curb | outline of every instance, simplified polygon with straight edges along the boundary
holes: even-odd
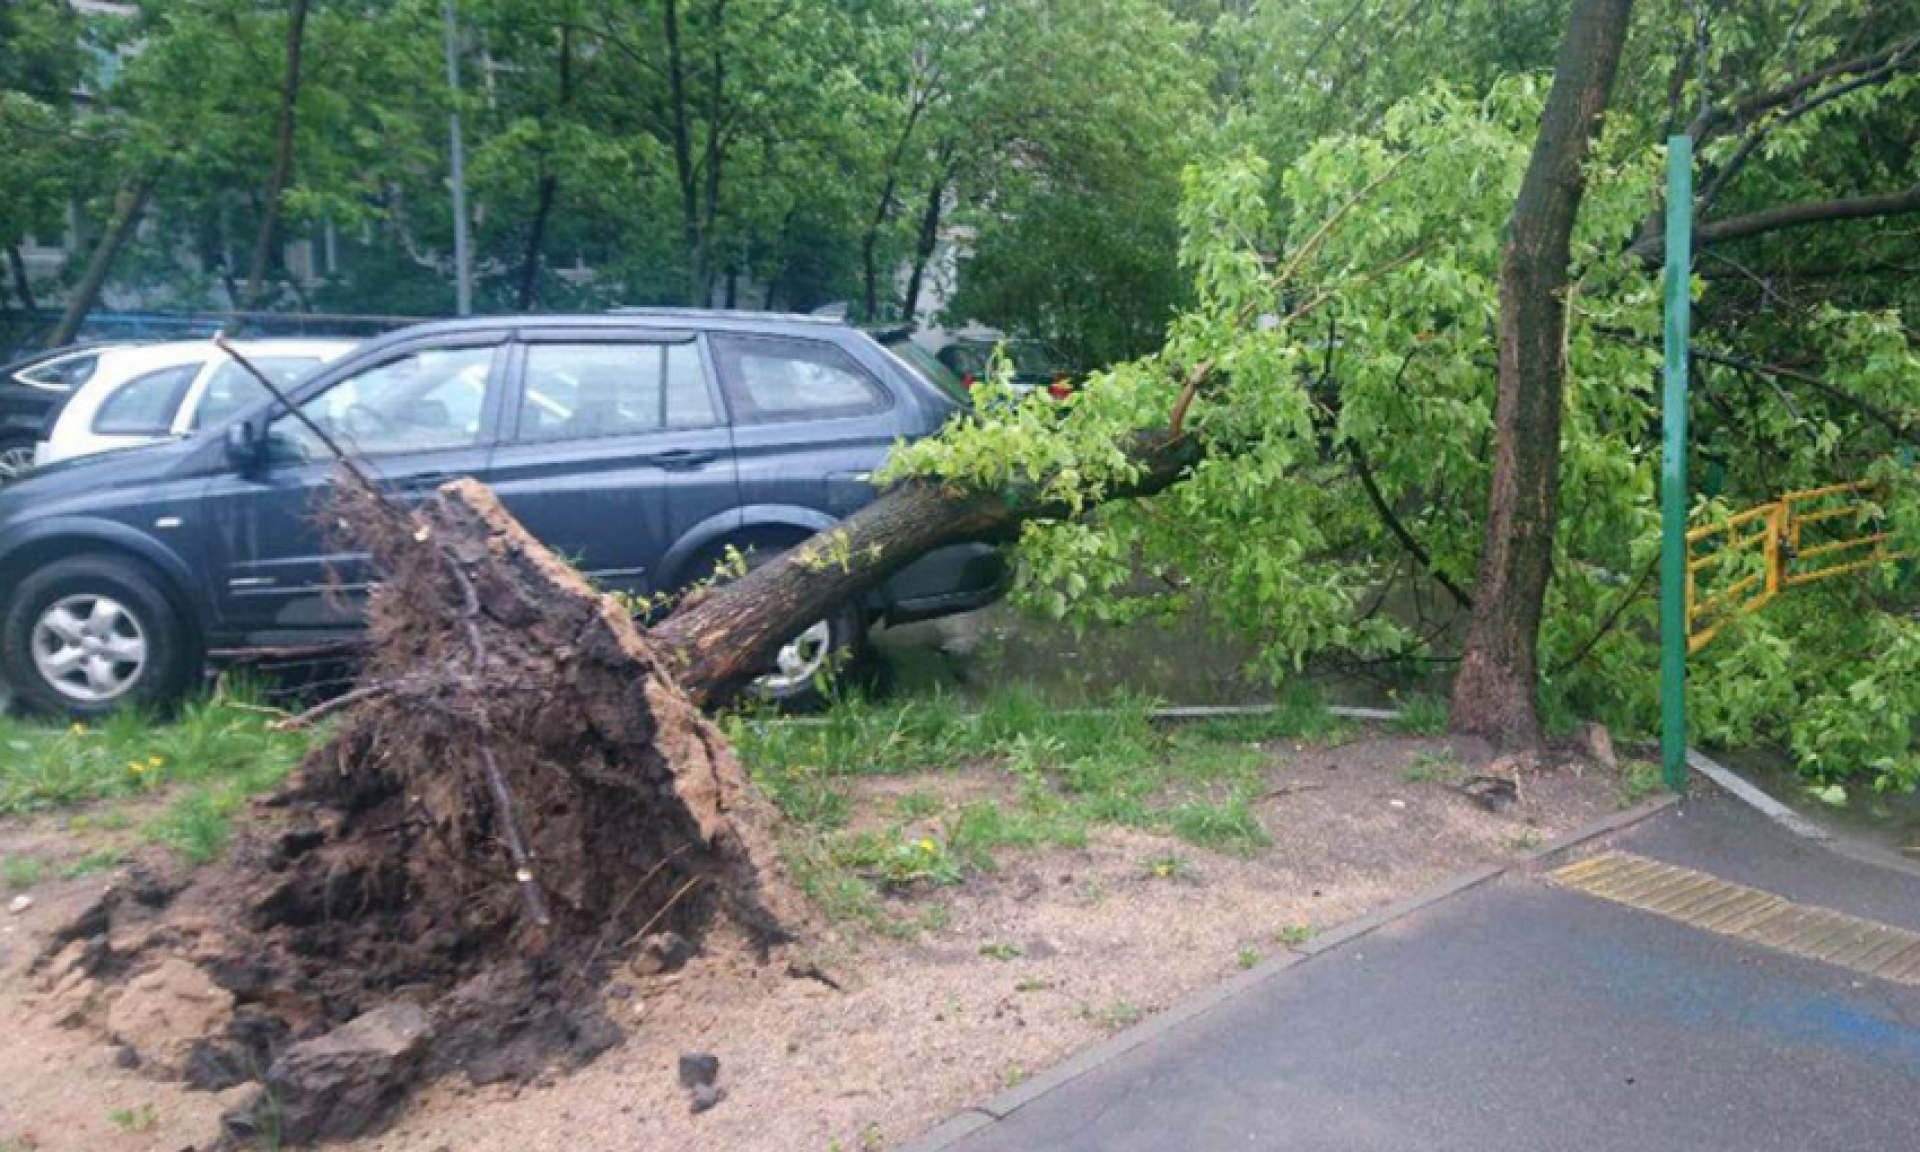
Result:
[[[1852,861],[1920,878],[1920,864],[1879,846],[1831,832],[1796,812],[1732,770],[1697,750],[1688,749],[1688,765],[1709,779],[1722,790],[1765,816],[1792,834]]]
[[[1668,793],[1578,828],[1506,864],[1474,868],[1374,912],[1343,924],[1303,944],[1211,986],[1190,993],[1156,1015],[1072,1055],[1022,1084],[961,1110],[913,1140],[897,1147],[895,1152],[942,1152],[1041,1098],[1296,967],[1420,911],[1509,874],[1531,874],[1552,857],[1632,826],[1677,804],[1681,798]]]

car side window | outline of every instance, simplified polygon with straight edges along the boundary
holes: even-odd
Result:
[[[696,343],[538,343],[528,346],[525,360],[518,438],[522,441],[593,438],[712,426],[718,421]]]
[[[720,376],[737,421],[760,422],[852,416],[883,410],[891,400],[885,388],[837,346],[812,340],[721,335],[713,338]]]
[[[432,348],[405,354],[337,382],[301,405],[299,410],[351,454],[373,456],[471,446],[479,442],[488,380],[495,349],[490,346],[474,348]],[[308,461],[328,459],[328,448],[290,412],[277,418],[270,427],[269,438],[275,458]]]
[[[91,431],[103,435],[165,435],[170,431],[174,417],[186,392],[204,363],[194,362],[161,369],[135,377],[110,395],[95,413]]]

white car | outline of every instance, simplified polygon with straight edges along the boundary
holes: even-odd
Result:
[[[93,374],[65,405],[46,439],[35,446],[34,465],[39,466],[106,451],[187,436],[250,405],[266,393],[260,382],[209,339],[117,348],[101,353]],[[288,384],[353,349],[355,341],[331,339],[260,339],[230,342],[240,355],[277,384]]]

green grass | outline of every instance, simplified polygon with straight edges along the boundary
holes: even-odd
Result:
[[[0,815],[26,814],[75,805],[155,795],[167,798],[163,811],[143,828],[147,839],[174,848],[190,861],[201,864],[218,856],[228,839],[231,821],[248,797],[279,784],[308,748],[312,733],[273,731],[271,714],[253,708],[244,693],[229,693],[188,703],[170,720],[162,721],[135,711],[119,712],[96,724],[60,723],[0,718]],[[132,819],[110,808],[74,816],[68,823],[73,831],[126,828]],[[87,857],[89,868],[109,867],[111,863]]]
[[[783,722],[752,712],[728,716],[722,723],[756,781],[788,820],[790,862],[803,887],[831,918],[854,920],[891,933],[903,930],[903,922],[887,898],[912,884],[954,884],[968,872],[992,872],[1002,851],[1085,846],[1096,827],[1119,826],[1167,834],[1197,848],[1244,856],[1271,846],[1271,837],[1252,807],[1273,764],[1266,743],[1328,738],[1346,732],[1309,690],[1293,689],[1273,713],[1165,726],[1153,722],[1154,700],[1135,695],[1119,695],[1101,709],[1059,708],[1028,687],[1004,687],[971,711],[943,692],[880,703],[846,695],[812,723]],[[991,799],[951,805],[932,787],[905,792],[881,811],[885,826],[852,828],[852,789],[860,778],[959,771],[998,773],[1005,783]],[[936,821],[940,833],[928,840],[923,830]],[[1189,874],[1183,860],[1168,876]]]
[[[33,888],[44,879],[46,869],[43,860],[32,856],[8,856],[0,860],[0,878],[10,890],[22,891]]]
[[[1619,786],[1620,803],[1622,807],[1631,807],[1647,799],[1664,786],[1662,771],[1658,764],[1641,760],[1629,760],[1622,767]]]
[[[1398,732],[1414,735],[1435,736],[1445,734],[1448,726],[1448,703],[1444,698],[1422,695],[1408,697],[1401,702],[1399,719],[1393,725]]]
[[[1463,775],[1464,769],[1451,749],[1442,749],[1435,751],[1423,751],[1415,756],[1409,766],[1402,774],[1403,780],[1409,783],[1440,782],[1451,782]]]
[[[95,724],[70,724],[0,718],[0,816],[32,813],[85,802],[132,796],[168,785],[245,780],[260,788],[281,779],[308,747],[308,734],[270,730],[271,716],[248,709],[244,697],[228,696],[188,703],[173,720],[164,722],[129,709]]]

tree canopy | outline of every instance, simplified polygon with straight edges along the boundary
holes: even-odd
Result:
[[[282,238],[329,240],[317,285],[271,267],[269,306],[442,315],[452,303],[446,114],[464,114],[480,308],[530,311],[673,302],[801,309],[843,299],[863,321],[890,322],[944,299],[944,320],[1046,339],[1092,378],[1069,405],[989,403],[982,418],[899,454],[894,471],[989,487],[1043,484],[1063,506],[1090,508],[1130,479],[1129,434],[1174,422],[1205,454],[1159,495],[1024,529],[1021,596],[1047,610],[1088,620],[1140,621],[1195,607],[1258,645],[1268,675],[1323,661],[1353,669],[1450,667],[1482,549],[1491,470],[1501,254],[1569,13],[1568,0],[847,0],[458,0],[459,97],[444,82],[442,0],[142,0],[130,16],[81,14],[60,0],[23,0],[0,11],[0,243],[13,253],[74,202],[85,249],[125,233],[112,284],[228,308],[270,203]],[[1575,225],[1567,290],[1560,493],[1538,666],[1548,723],[1581,713],[1641,731],[1653,724],[1662,141],[1687,132],[1698,150],[1693,468],[1703,520],[1805,488],[1876,476],[1875,520],[1899,543],[1920,540],[1911,472],[1899,463],[1920,429],[1920,366],[1909,321],[1920,254],[1920,0],[1639,0]],[[1731,628],[1695,658],[1695,712],[1710,741],[1784,740],[1815,773],[1911,788],[1920,778],[1911,717],[1920,713],[1920,636],[1911,569],[1889,565],[1801,590]],[[9,308],[59,287],[10,276]],[[274,179],[281,123],[291,126],[283,181]],[[299,84],[289,85],[288,44],[305,45]],[[91,264],[77,256],[61,276],[83,286]]]

